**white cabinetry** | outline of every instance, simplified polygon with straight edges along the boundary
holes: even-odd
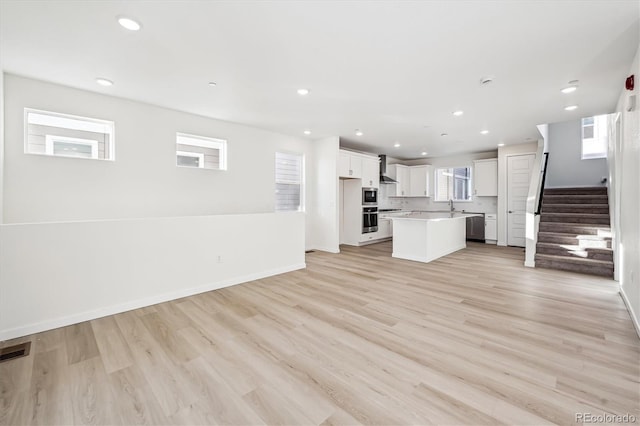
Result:
[[[362,157],[362,186],[369,188],[379,188],[379,159],[372,157]]]
[[[498,196],[498,163],[497,159],[488,159],[486,160],[478,160],[474,161],[474,196]]]
[[[491,244],[495,244],[497,239],[497,214],[485,214],[485,241]]]
[[[432,169],[430,165],[408,166],[397,164],[392,164],[387,167],[388,176],[398,181],[395,187],[395,193],[390,194],[391,196],[404,197],[426,197],[430,196],[430,191],[429,180]]]
[[[397,182],[396,189],[396,196],[408,196],[410,187],[409,180],[410,179],[409,166],[397,165],[397,171],[396,178]]]
[[[359,243],[378,242],[375,240],[380,240],[392,237],[392,220],[388,218],[379,218],[378,223],[378,231],[369,233],[362,234]]]
[[[352,178],[362,178],[362,157],[359,155],[352,154],[347,151],[340,150],[339,155],[338,169],[338,173],[339,177]]]
[[[378,224],[379,226],[378,232],[379,236],[379,238],[388,238],[392,237],[392,219],[388,218],[379,218]]]
[[[425,197],[429,196],[429,178],[431,167],[427,165],[423,165],[419,166],[413,166],[409,167],[409,196],[414,197]]]
[[[358,242],[362,243],[365,243],[371,241],[377,240],[380,238],[379,234],[379,230],[375,232],[365,233],[361,235],[360,241]]]
[[[408,196],[409,192],[409,182],[410,176],[409,171],[409,167],[403,165],[397,164],[387,165],[387,173],[389,177],[397,181],[397,184],[392,185],[392,189],[389,195],[394,196]]]

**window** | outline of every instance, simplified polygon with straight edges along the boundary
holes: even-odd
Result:
[[[303,180],[303,159],[302,155],[276,152],[275,161],[275,211],[303,211],[303,206],[302,186]]]
[[[46,135],[45,142],[45,151],[47,155],[67,156],[97,159],[99,152],[97,140],[91,140],[61,136],[50,135]]]
[[[446,201],[450,200],[457,201],[471,201],[472,197],[471,182],[471,167],[461,167],[459,168],[440,168],[436,169],[436,182],[435,201]]]
[[[581,160],[590,159],[607,158],[608,133],[608,128],[607,115],[601,115],[599,116],[583,118],[582,121],[582,149]]]
[[[89,159],[114,160],[114,123],[109,121],[31,109],[25,109],[25,153]]]
[[[176,138],[176,165],[180,167],[186,167],[206,169],[226,170],[226,140],[185,134],[177,133]]]

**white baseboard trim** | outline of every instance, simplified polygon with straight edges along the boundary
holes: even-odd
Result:
[[[629,313],[637,334],[640,339],[640,322],[637,315],[630,303],[627,296],[622,287],[620,287],[619,294],[620,294],[623,301],[624,302]]]
[[[0,341],[11,339],[91,320],[177,299],[227,287],[306,268],[306,263],[300,263],[228,279],[195,287],[184,289],[119,304],[79,313],[5,330],[0,330]]]
[[[340,253],[340,250],[338,248],[320,247],[315,247],[311,249],[313,250],[322,251],[336,254]]]
[[[535,268],[535,261],[525,261],[524,264],[525,267]]]

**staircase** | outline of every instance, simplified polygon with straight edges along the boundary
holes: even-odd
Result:
[[[607,189],[603,187],[587,187],[583,188],[553,188],[545,189],[543,199],[536,250],[535,267],[565,270],[613,278],[613,253],[611,247],[611,237]]]

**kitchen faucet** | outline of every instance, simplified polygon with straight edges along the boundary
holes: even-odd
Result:
[[[452,213],[455,209],[453,204],[453,200],[451,199],[449,199],[450,209],[450,210]]]

